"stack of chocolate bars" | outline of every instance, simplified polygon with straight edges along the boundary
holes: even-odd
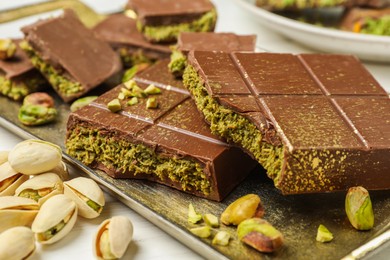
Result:
[[[110,16],[91,30],[85,28],[73,13],[68,11],[61,17],[44,20],[23,29],[26,35],[24,47],[34,64],[67,102],[83,95],[126,67],[146,62],[152,65],[69,115],[66,139],[67,153],[90,167],[104,171],[113,178],[142,179],[159,183],[204,198],[221,201],[260,164],[283,194],[292,194],[336,191],[359,185],[373,189],[390,189],[390,97],[355,56],[331,54],[284,54],[255,52],[255,36],[213,32],[217,17],[216,10],[209,0],[166,0],[152,1],[130,0],[128,6],[131,10]]]

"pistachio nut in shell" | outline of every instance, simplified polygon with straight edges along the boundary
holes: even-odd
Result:
[[[8,157],[9,151],[0,151],[0,165],[8,161]]]
[[[14,227],[7,230],[0,234],[0,259],[15,260],[26,259],[32,255],[35,251],[35,243],[34,234],[31,229],[26,227],[18,226],[19,227]]]
[[[30,226],[34,220],[39,210],[39,204],[35,201],[31,199],[13,196],[4,196],[0,198],[0,232],[1,232],[12,227],[21,226]]]
[[[250,218],[257,217],[261,218],[264,214],[264,209],[262,205],[261,200],[259,196],[255,194],[248,194],[239,198],[233,202],[225,209],[220,218],[222,223],[226,225],[238,225],[243,221]]]
[[[15,190],[23,183],[29,179],[29,176],[17,172],[12,168],[8,162],[6,162],[0,165],[0,196],[11,196],[15,194]]]
[[[63,183],[59,176],[54,173],[43,173],[35,176],[26,181],[17,188],[15,192],[15,196],[24,197],[32,199],[36,201],[41,205],[48,199],[58,194],[62,194],[64,190]]]
[[[11,166],[14,170],[24,174],[30,175],[43,173],[48,171],[56,167],[60,162],[62,158],[62,155],[60,147],[52,143],[34,139],[30,139],[21,142],[16,145],[9,153],[8,160]]]
[[[253,218],[242,221],[238,226],[237,229],[237,234],[239,239],[246,244],[254,248],[259,251],[268,253],[273,252],[277,250],[283,246],[284,240],[282,234],[275,228],[269,223],[265,220],[260,218]]]
[[[98,228],[97,232],[94,238],[93,244],[93,248],[95,256],[99,259],[116,259],[122,257],[126,251],[128,246],[132,240],[133,232],[133,226],[131,221],[127,217],[123,216],[115,216],[111,218],[103,221]]]
[[[355,187],[352,187],[348,190],[345,201],[345,210],[348,218],[351,224],[355,229],[360,230],[369,230],[373,228],[374,224],[374,214],[370,197],[369,193],[364,187],[359,186]]]
[[[77,205],[78,209],[78,214],[83,217],[88,218],[94,218],[99,216],[102,211],[105,204],[105,200],[103,192],[96,182],[89,178],[83,177],[78,177],[65,182],[64,183],[64,194],[73,200],[74,200]]]
[[[35,234],[37,241],[43,244],[51,244],[56,242],[65,237],[72,229],[76,221],[77,217],[77,207],[74,201],[62,194],[54,196],[50,198],[43,204],[32,225],[32,230]]]

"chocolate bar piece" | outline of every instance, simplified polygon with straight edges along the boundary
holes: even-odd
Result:
[[[318,0],[306,1],[292,0],[288,1],[280,0],[256,0],[256,5],[264,9],[272,11],[295,10],[301,10],[311,8],[325,8],[350,5],[350,1],[351,2],[355,0],[342,0],[326,1]]]
[[[390,189],[390,99],[385,91],[354,56],[330,54],[303,54],[299,55],[262,53],[223,53],[194,51],[189,54],[188,64],[183,76],[184,84],[190,91],[196,102],[198,108],[210,124],[212,132],[236,143],[261,163],[277,188],[285,194],[324,192],[345,190],[349,187],[360,185],[370,189]]]
[[[231,33],[224,33],[202,32],[198,33],[190,32],[184,32],[179,35],[178,42],[175,48],[172,53],[171,57],[171,61],[169,65],[169,69],[173,74],[177,76],[181,76],[183,72],[186,65],[186,57],[189,51],[193,50],[210,51],[221,51],[225,52],[240,51],[254,51],[256,42],[256,35],[238,35]]]
[[[0,60],[0,94],[1,94],[10,98],[17,101],[21,100],[30,93],[42,90],[44,88],[48,85],[47,82],[41,74],[36,70],[23,50],[19,46],[20,40],[13,40],[16,46],[16,50],[15,54],[12,58],[5,60]]]
[[[352,8],[345,13],[341,22],[341,29],[358,33],[370,34],[381,35],[390,35],[390,8],[378,9],[370,9],[356,8]]]
[[[121,69],[121,64],[120,59],[107,43],[96,38],[93,32],[84,26],[73,11],[69,10],[65,10],[63,15],[57,17],[39,21],[31,25],[21,28],[25,36],[25,40],[21,46],[28,54],[33,64],[48,80],[51,85],[65,102],[69,102],[81,96],[118,73]]]
[[[156,98],[158,104],[158,108],[146,108],[148,97],[137,96],[138,102],[133,102],[134,98],[126,98],[120,99],[122,110],[116,113],[111,112],[107,107],[108,103],[131,90],[122,84],[106,93],[90,104],[70,114],[67,127],[67,137],[66,141],[67,153],[73,157],[94,168],[102,170],[114,178],[127,178],[146,179],[172,187],[197,196],[219,201],[223,199],[230,191],[244,179],[258,163],[237,147],[229,145],[210,133],[208,126],[199,113],[187,90],[183,86],[181,81],[174,78],[166,68],[169,60],[164,60],[154,65],[135,77],[133,83],[143,89],[147,88],[151,84],[160,89],[162,93],[148,96]]]
[[[137,24],[138,28],[149,42],[175,42],[180,32],[206,32],[214,30],[217,18],[217,14],[214,6],[211,1],[207,0],[156,0],[152,1],[136,0],[128,0],[127,8],[133,11],[137,18]]]
[[[168,45],[158,44],[154,44],[146,41],[141,33],[137,29],[135,20],[123,14],[113,14],[108,17],[99,24],[95,26],[93,30],[98,38],[108,42],[114,50],[116,50],[119,54],[125,67],[131,67],[134,65],[142,63],[152,63],[158,60],[170,57],[171,51]]]

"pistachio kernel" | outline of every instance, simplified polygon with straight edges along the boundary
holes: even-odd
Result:
[[[80,98],[73,102],[70,107],[71,112],[73,112],[89,104],[95,100],[99,96],[85,96],[87,97]]]
[[[146,108],[151,109],[157,108],[158,107],[158,103],[156,98],[152,97],[150,97],[149,99],[148,97],[146,104]]]
[[[211,228],[208,226],[203,226],[201,227],[192,228],[191,227],[190,232],[197,236],[201,238],[206,238],[210,237],[211,233]]]
[[[195,224],[199,222],[202,218],[202,216],[196,212],[194,207],[190,202],[188,212],[188,222]]]
[[[161,93],[161,89],[157,87],[153,84],[150,84],[144,91],[146,94],[151,95],[155,94],[159,94]]]
[[[133,97],[126,103],[130,106],[132,106],[138,104],[138,98],[137,97]]]
[[[111,100],[107,105],[107,107],[111,112],[115,113],[121,110],[122,109],[119,99],[115,99]]]
[[[0,60],[6,60],[13,57],[16,52],[16,46],[14,42],[10,39],[0,39]]]
[[[229,233],[225,231],[218,231],[216,235],[214,237],[212,241],[212,244],[216,245],[227,246],[229,243],[230,237],[231,237]]]
[[[324,225],[320,224],[317,231],[316,241],[321,242],[329,242],[333,239],[333,235]]]
[[[218,217],[215,216],[215,215],[207,213],[208,214],[204,214],[203,219],[205,223],[209,226],[214,227],[219,227],[219,224]]]
[[[371,200],[368,191],[364,188],[360,186],[356,187],[352,187],[348,190],[345,201],[345,210],[348,218],[351,224],[355,229],[360,230],[369,230],[373,228],[374,224],[374,215]]]

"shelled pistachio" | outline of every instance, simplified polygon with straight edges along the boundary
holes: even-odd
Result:
[[[320,224],[317,231],[316,241],[321,242],[331,242],[329,241],[333,240],[333,235],[324,225]]]
[[[358,230],[370,230],[374,225],[374,214],[370,197],[368,191],[364,188],[360,186],[357,187],[353,187],[348,190],[345,201],[345,210],[348,218],[352,226]]]
[[[39,211],[39,204],[35,201],[31,199],[13,196],[4,196],[0,198],[0,233],[12,227],[21,226],[31,226],[31,225]]]
[[[95,256],[99,259],[116,259],[122,257],[126,251],[132,239],[133,235],[133,226],[131,221],[127,217],[123,216],[115,216],[102,222],[99,226],[96,234],[94,238],[93,249]]]
[[[20,226],[18,227],[14,227],[7,230],[0,234],[0,259],[15,260],[26,259],[32,256],[36,249],[35,244],[34,234],[30,228]]]
[[[14,170],[24,174],[31,175],[43,173],[49,171],[57,166],[61,161],[62,155],[60,147],[52,143],[40,140],[31,139],[20,142],[9,152],[8,160],[11,166]]]
[[[63,183],[59,176],[54,173],[42,173],[44,174],[37,175],[21,184],[16,190],[15,193],[16,196],[28,198],[32,199],[36,201],[41,205],[51,197],[60,194],[64,193],[64,188]]]
[[[77,207],[74,201],[62,194],[54,196],[50,198],[43,204],[32,225],[32,230],[35,234],[37,241],[43,244],[51,244],[56,242],[65,237],[72,229],[76,221],[77,217]]]
[[[23,183],[29,179],[29,177],[30,176],[19,173],[12,168],[8,162],[6,162],[0,165],[0,196],[10,196],[14,195],[16,189]]]
[[[190,203],[188,209],[188,222],[195,224],[202,220],[202,215],[197,213],[192,203]]]
[[[261,252],[273,252],[277,250],[283,246],[284,240],[282,234],[275,228],[269,223],[265,220],[260,218],[253,218],[242,221],[238,226],[237,231],[238,237],[241,241],[250,246]]]
[[[259,196],[255,194],[248,194],[238,199],[233,202],[225,209],[220,218],[222,223],[226,225],[238,225],[243,221],[247,219],[256,217],[259,218],[264,215],[264,209],[262,205],[261,200]]]
[[[102,211],[105,204],[105,200],[104,195],[102,191],[96,182],[91,179],[83,177],[78,177],[65,182],[64,183],[64,194],[74,201],[78,208],[78,214],[83,217],[88,218],[95,218],[99,216]]]

